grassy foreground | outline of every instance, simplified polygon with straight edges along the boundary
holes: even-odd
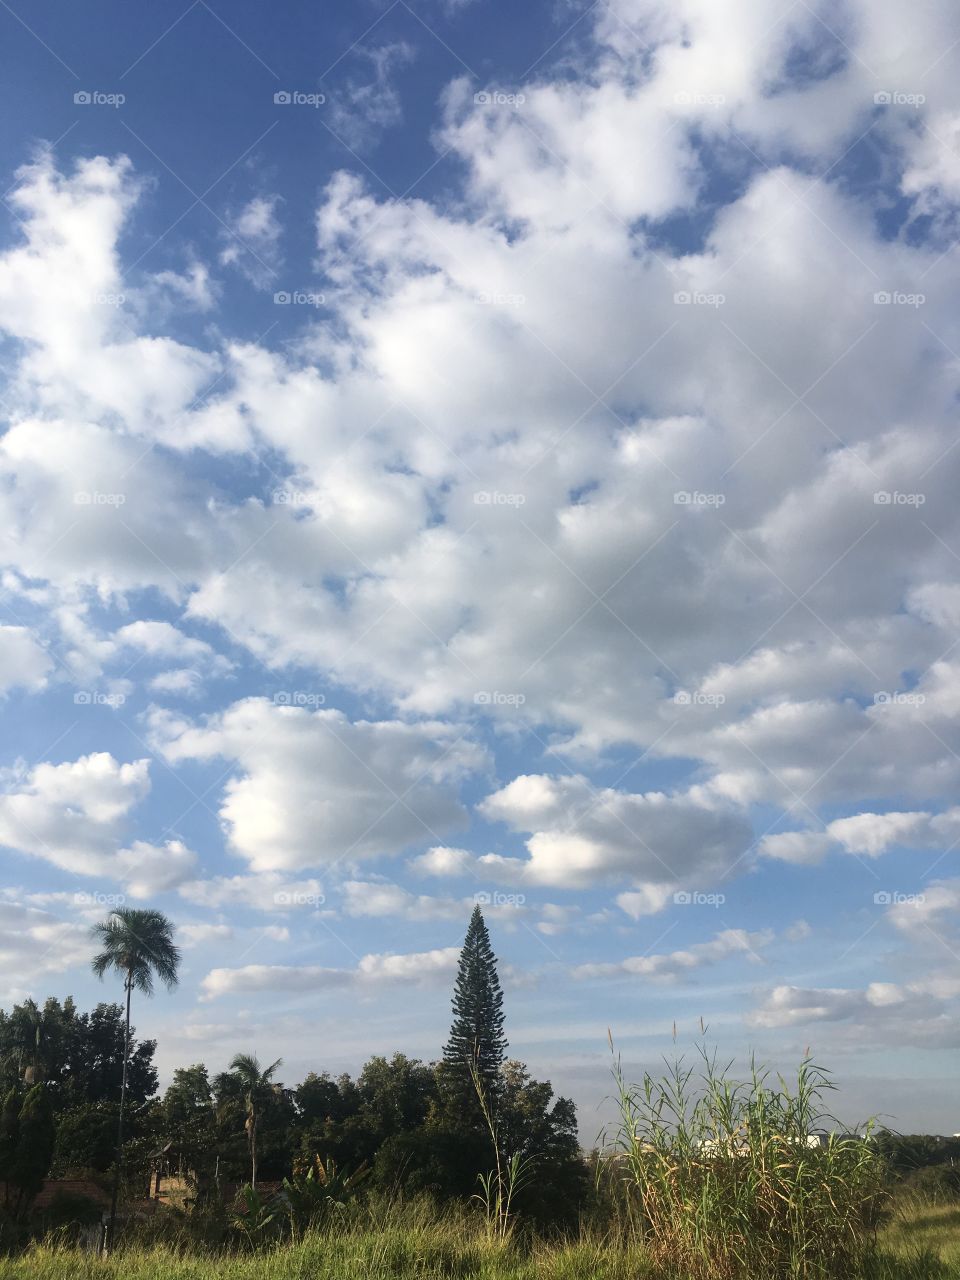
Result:
[[[51,1243],[38,1245],[19,1258],[0,1260],[0,1280],[459,1280],[644,1280],[683,1280],[678,1274],[658,1270],[639,1248],[598,1238],[563,1244],[498,1242],[460,1216],[428,1218],[419,1214],[373,1223],[361,1219],[341,1230],[308,1233],[303,1239],[251,1252],[201,1253],[186,1240],[152,1244],[133,1244],[102,1260],[83,1250]],[[865,1280],[960,1280],[960,1206],[914,1204],[899,1211],[881,1233],[879,1254],[863,1274]]]
[[[892,1219],[884,1229],[882,1239],[885,1250],[894,1257],[902,1259],[915,1256],[920,1249],[937,1258],[944,1267],[943,1275],[960,1276],[960,1203],[927,1203],[917,1201],[907,1203],[895,1210]]]

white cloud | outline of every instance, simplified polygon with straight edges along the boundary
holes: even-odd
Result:
[[[195,873],[198,861],[197,855],[178,840],[170,840],[159,846],[142,841],[135,841],[130,847],[119,850],[114,861],[112,873],[125,882],[129,893],[133,898],[147,899],[158,893],[178,887]]]
[[[720,932],[711,940],[671,952],[628,957],[620,961],[584,964],[573,969],[573,976],[582,979],[631,976],[641,976],[660,981],[674,981],[699,968],[718,963],[732,956],[739,956],[757,962],[761,959],[759,953],[773,942],[775,936],[772,930],[751,932],[741,929],[728,929]]]
[[[936,949],[951,945],[946,939],[956,937],[958,912],[960,905],[960,878],[935,881],[924,885],[918,893],[902,895],[890,905],[887,915],[892,924],[905,934],[913,936],[923,943],[932,943]]]
[[[254,875],[221,876],[199,880],[187,880],[179,886],[178,892],[186,900],[196,905],[214,908],[241,907],[270,913],[304,909],[316,910],[325,903],[322,883],[313,878],[294,880],[277,872],[265,872]]]
[[[235,935],[230,925],[207,923],[181,923],[176,926],[176,940],[180,945],[191,948],[214,942],[229,941]]]
[[[81,682],[139,660],[157,699],[200,694],[226,660],[189,634],[226,635],[284,683],[377,709],[370,721],[247,700],[190,721],[154,711],[152,729],[173,770],[219,758],[232,769],[219,814],[250,875],[199,873],[189,849],[136,842],[127,826],[148,776],[102,752],[16,778],[0,804],[0,836],[70,872],[126,877],[133,895],[179,886],[185,900],[238,910],[320,909],[323,891],[302,870],[344,864],[348,905],[419,918],[459,904],[369,879],[351,863],[431,845],[409,870],[488,884],[612,888],[620,911],[637,921],[661,908],[676,886],[703,889],[751,865],[752,817],[769,858],[814,864],[833,852],[874,859],[895,846],[949,849],[960,826],[953,805],[960,782],[960,664],[951,656],[958,623],[955,407],[957,342],[956,167],[948,152],[958,122],[951,7],[937,0],[904,17],[894,0],[853,0],[846,6],[611,0],[584,17],[560,68],[547,57],[520,84],[451,85],[435,135],[464,181],[437,198],[380,196],[353,172],[332,175],[316,209],[317,262],[303,268],[328,284],[329,317],[281,345],[226,340],[208,264],[194,262],[126,289],[119,250],[141,190],[128,160],[95,157],[60,171],[49,154],[23,170],[10,197],[20,222],[0,261],[0,326],[10,348],[0,482],[7,574],[32,630]],[[810,1009],[831,1026],[921,1035],[922,1014],[940,1035],[943,992],[881,982],[853,989],[826,984],[770,999],[769,1027],[797,1026]],[[266,282],[282,263],[278,198],[263,193],[235,210],[223,261]],[[445,844],[468,817],[462,798],[490,788],[486,734],[503,779],[479,815],[508,825],[526,851],[478,857]],[[951,880],[889,913],[903,940],[943,935],[955,905]],[[0,672],[40,691],[53,669],[13,627],[0,632]],[[361,983],[346,970],[251,969],[231,983]],[[922,87],[929,104],[883,108],[875,92]],[[548,903],[535,925],[545,933],[577,923],[569,907]],[[879,157],[874,183],[847,157],[859,138]],[[168,334],[185,305],[207,311],[188,340]],[[381,128],[397,117],[392,74],[378,105]],[[917,306],[874,303],[896,291],[924,294]],[[129,625],[110,633],[96,619],[120,612]]]
[[[140,650],[149,657],[174,659],[180,661],[194,661],[211,660],[221,666],[225,661],[204,641],[189,636],[168,622],[159,620],[140,619],[117,630],[114,638],[118,644]]]
[[[354,969],[327,968],[319,966],[281,966],[251,965],[236,969],[213,969],[202,981],[203,998],[209,1000],[225,995],[261,991],[276,991],[289,994],[328,989],[380,990],[385,983],[416,984],[437,980],[448,980],[455,972],[459,957],[459,948],[451,947],[422,953],[402,954],[387,953],[364,955]]]
[[[343,900],[342,911],[349,917],[382,917],[418,920],[455,920],[468,919],[473,899],[440,898],[413,894],[398,885],[386,882],[349,880],[339,886]]]
[[[396,71],[413,60],[416,51],[408,43],[401,41],[372,47],[360,46],[355,50],[356,56],[368,63],[369,76],[350,74],[328,94],[326,108],[332,130],[352,149],[359,150],[377,141],[384,130],[397,126],[403,121],[402,100],[393,79]]]
[[[56,765],[45,762],[11,781],[5,794],[0,797],[0,841],[9,847],[44,859],[63,869],[87,875],[112,875],[119,868],[114,851],[129,813],[149,791],[148,759],[121,764],[108,753],[98,752]]]
[[[237,762],[240,775],[228,781],[220,811],[233,850],[247,859],[254,872],[300,869],[400,852],[409,845],[464,824],[465,813],[457,797],[457,780],[484,762],[483,751],[464,739],[464,731],[449,723],[352,722],[340,711],[272,704],[263,698],[248,698],[197,726],[157,714],[153,720],[155,741],[169,762],[220,757]]]
[[[490,821],[504,821],[515,830],[531,833],[525,843],[530,856],[520,867],[525,883],[569,888],[607,881],[631,881],[652,905],[665,890],[691,883],[696,887],[716,880],[741,860],[751,845],[751,828],[741,815],[728,809],[707,807],[686,796],[660,793],[630,794],[610,788],[597,789],[581,776],[555,778],[547,775],[522,775],[483,801],[478,810]]]
[[[474,863],[474,855],[466,850],[444,846],[434,846],[424,853],[410,860],[409,867],[418,874],[426,876],[441,877],[462,877],[470,874]]]
[[[282,227],[278,217],[278,209],[282,199],[278,194],[255,196],[233,215],[228,215],[226,228],[222,237],[224,245],[219,257],[220,264],[236,267],[254,284],[262,288],[270,287],[275,280],[282,261],[280,246]]]
[[[828,823],[822,832],[794,831],[765,836],[760,842],[760,852],[767,856],[789,862],[813,864],[820,862],[829,851],[840,851],[860,857],[877,858],[896,845],[912,848],[938,848],[951,849],[960,838],[960,808],[953,808],[938,814],[922,811],[874,813],[865,812],[834,820]]]
[[[0,629],[0,693],[17,686],[33,689],[43,688],[54,666],[54,662],[37,640],[25,627],[2,625]]]
[[[15,901],[0,901],[0,971],[4,976],[0,997],[6,1002],[22,999],[35,993],[35,981],[45,975],[62,972],[77,965],[89,963],[90,943],[88,927],[56,916],[50,912]]]
[[[140,839],[124,847],[122,842],[131,813],[150,791],[149,760],[120,763],[108,753],[100,752],[59,764],[42,763],[27,772],[11,775],[5,794],[0,795],[0,844],[42,859],[67,872],[122,882],[132,898],[145,898],[175,887],[195,872],[197,855],[175,838],[158,847]]]
[[[149,686],[154,692],[194,697],[200,696],[208,678],[227,676],[233,669],[234,664],[205,641],[190,636],[169,622],[152,619],[140,619],[117,630],[112,641],[129,657],[130,651],[139,651],[141,659],[124,665],[125,674],[138,674],[142,660],[163,665],[168,662],[185,664],[161,670],[149,678]]]
[[[960,985],[955,973],[943,974],[932,973],[913,981],[898,983],[875,981],[862,988],[805,988],[789,985],[778,986],[769,991],[747,1018],[748,1025],[765,1030],[819,1024],[836,1027],[834,1039],[853,1048],[881,1045],[887,1050],[892,1043],[935,1048],[956,1047],[960,1042],[956,1016]]]

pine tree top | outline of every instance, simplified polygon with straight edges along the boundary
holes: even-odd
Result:
[[[503,996],[489,934],[479,904],[472,913],[462,949],[452,1003],[453,1019],[449,1038],[444,1050],[444,1060],[452,1065],[469,1071],[471,1063],[482,1078],[490,1082],[498,1075],[506,1053],[507,1043],[504,1033]]]

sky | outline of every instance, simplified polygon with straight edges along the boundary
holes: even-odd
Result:
[[[947,0],[725,0],[281,2],[198,0],[134,7],[111,0],[0,0],[0,370],[0,858],[0,1003],[73,993],[82,1007],[121,994],[91,976],[89,926],[118,905],[156,907],[174,919],[184,955],[180,987],[134,1009],[139,1032],[157,1038],[161,1078],[195,1060],[219,1071],[237,1050],[283,1058],[286,1084],[313,1070],[354,1071],[373,1053],[440,1055],[459,947],[474,903],[481,902],[500,963],[511,1052],[579,1103],[584,1141],[592,1139],[610,1089],[608,1027],[631,1075],[706,1041],[739,1065],[755,1054],[786,1071],[808,1051],[833,1071],[844,1124],[878,1113],[902,1131],[960,1129],[960,798],[960,455],[957,416],[960,363],[960,25]]]

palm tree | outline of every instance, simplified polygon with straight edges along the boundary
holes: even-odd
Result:
[[[131,995],[134,988],[148,996],[153,994],[154,974],[169,990],[177,985],[180,953],[173,941],[174,926],[161,912],[147,909],[116,908],[106,920],[93,926],[91,934],[104,948],[92,960],[93,971],[101,980],[109,970],[123,974],[126,997],[125,1039],[114,1180],[107,1240],[112,1242],[117,1207],[123,1150],[124,1109],[127,1087],[130,1044],[130,1021]]]
[[[246,1115],[245,1126],[251,1158],[251,1187],[255,1188],[257,1169],[257,1130],[259,1118],[258,1106],[264,1095],[271,1086],[274,1073],[282,1063],[282,1059],[278,1059],[268,1067],[262,1069],[256,1055],[239,1053],[235,1056],[230,1064],[229,1069],[237,1076],[243,1090]]]

